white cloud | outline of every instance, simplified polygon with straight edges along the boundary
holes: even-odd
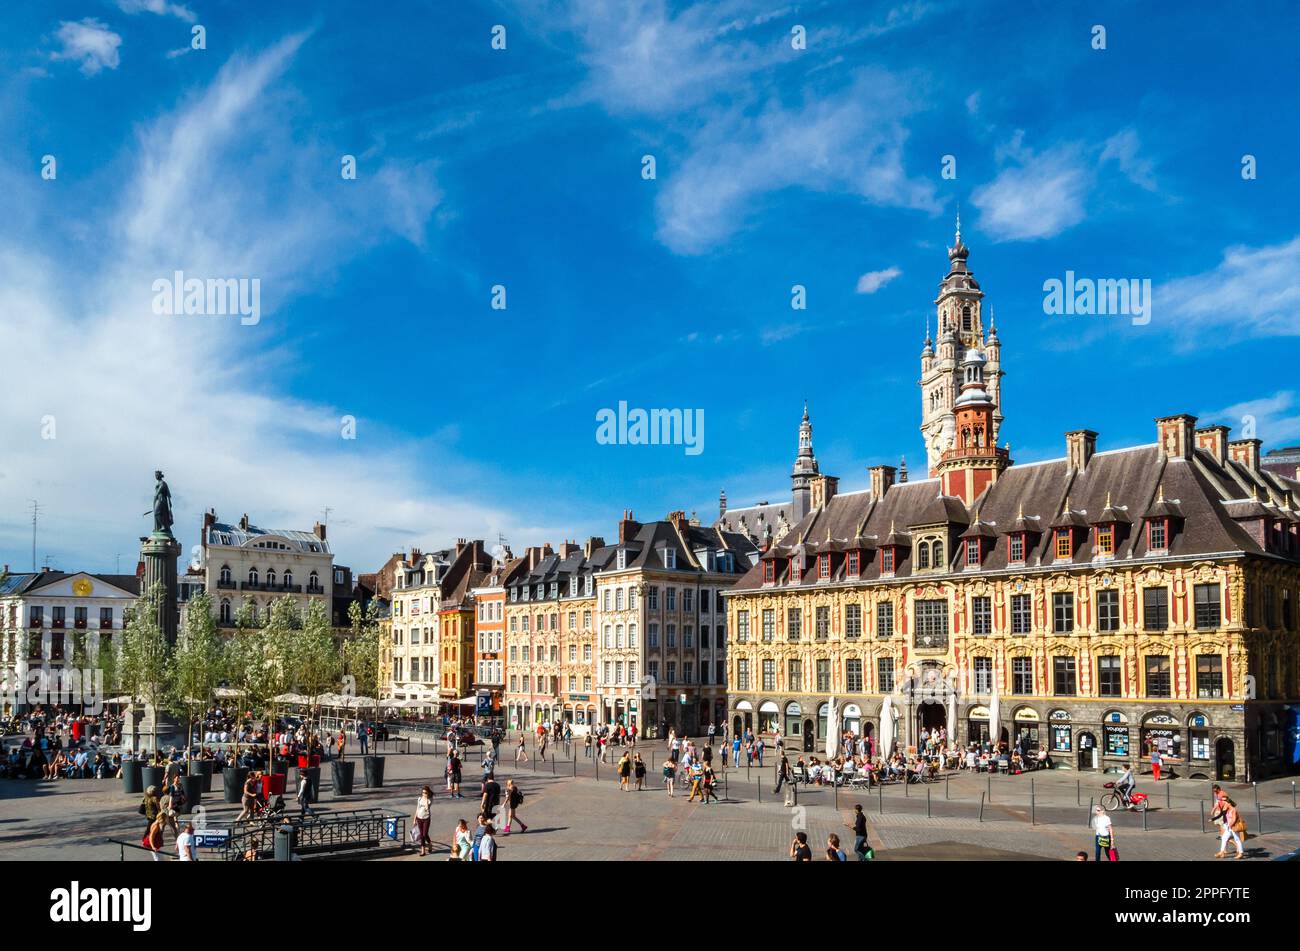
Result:
[[[901,275],[901,270],[897,267],[892,266],[883,270],[866,272],[859,277],[856,287],[857,294],[873,294],[890,282]]]
[[[1018,137],[1006,148],[1017,163],[1002,170],[993,181],[978,188],[972,193],[971,202],[981,213],[980,224],[981,230],[995,240],[1033,240],[1052,237],[1081,222],[1085,216],[1084,204],[1091,186],[1092,177],[1082,150],[1071,145],[1062,145],[1037,155],[1020,147]]]
[[[1225,328],[1234,336],[1300,336],[1300,235],[1285,243],[1255,248],[1235,245],[1226,249],[1221,262],[1213,270],[1172,280],[1156,287],[1152,294],[1156,313],[1166,315],[1160,323],[1189,335],[1211,327]]]
[[[196,18],[194,13],[183,5],[170,3],[165,0],[117,0],[118,7],[125,13],[133,15],[138,13],[147,12],[159,15],[175,17],[190,23],[195,22]]]
[[[454,432],[396,440],[363,415],[354,441],[340,438],[341,416],[358,412],[332,395],[330,378],[315,380],[304,398],[288,397],[280,380],[295,373],[296,350],[310,330],[284,331],[284,305],[295,293],[316,291],[346,262],[381,240],[422,241],[439,193],[430,168],[393,159],[363,164],[354,183],[339,179],[337,148],[289,135],[300,103],[285,75],[304,38],[292,36],[259,55],[230,59],[207,88],[145,128],[126,149],[123,165],[134,170],[111,212],[87,210],[89,234],[103,236],[103,246],[69,254],[29,211],[43,200],[25,183],[10,193],[13,226],[0,237],[0,314],[4,315],[6,349],[24,356],[6,369],[6,408],[0,416],[0,513],[0,545],[15,563],[31,537],[18,516],[32,497],[40,500],[43,513],[39,552],[70,552],[66,562],[110,567],[117,552],[129,571],[156,467],[165,471],[176,494],[178,531],[192,543],[204,508],[278,527],[309,527],[327,505],[335,510],[330,536],[341,561],[366,570],[403,545],[444,543],[454,537],[562,535],[558,526],[525,524],[491,504],[430,487],[430,473],[464,469],[446,445]],[[151,282],[177,268],[199,277],[259,276],[264,283],[261,324],[244,328],[236,319],[156,316],[150,310]],[[41,439],[42,418],[54,417],[57,439]],[[383,526],[407,526],[406,538]]]
[[[1154,165],[1153,160],[1139,156],[1140,144],[1139,138],[1135,130],[1129,128],[1117,133],[1107,140],[1100,156],[1100,162],[1115,161],[1123,174],[1136,184],[1148,191],[1154,191],[1157,187],[1154,175]]]
[[[1295,391],[1281,390],[1269,396],[1239,402],[1227,407],[1199,414],[1200,420],[1228,425],[1239,434],[1248,425],[1253,424],[1254,437],[1262,439],[1266,446],[1274,446],[1300,438],[1300,402]]]
[[[56,61],[65,60],[79,61],[81,71],[87,75],[95,75],[103,69],[116,69],[120,63],[119,49],[122,39],[98,19],[88,17],[80,21],[62,21],[56,35],[61,45],[61,49],[51,54],[51,59]]]
[[[762,195],[790,187],[860,196],[873,204],[933,211],[940,209],[931,181],[910,178],[903,167],[902,148],[907,136],[901,120],[913,107],[899,83],[890,76],[873,71],[859,76],[849,87],[828,98],[809,97],[805,104],[789,109],[773,101],[755,118],[738,106],[713,115],[690,140],[688,156],[666,178],[656,204],[659,239],[672,250],[684,254],[703,253],[742,227]]]

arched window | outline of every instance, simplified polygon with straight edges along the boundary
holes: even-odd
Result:
[[[937,540],[933,542],[932,561],[935,568],[939,568],[943,567],[944,563],[943,542]]]
[[[969,332],[972,330],[971,309],[969,305],[965,305],[962,310],[962,328],[963,332]]]
[[[273,568],[267,570],[266,577],[266,583],[268,587],[274,587],[276,584],[277,576],[276,572]]]
[[[250,567],[248,572],[247,581],[250,586],[257,586],[259,583],[259,575],[258,570],[254,567]]]
[[[227,624],[231,622],[231,604],[229,599],[222,599],[219,608],[219,622]],[[228,568],[222,570],[228,572]]]
[[[917,560],[917,565],[918,569],[924,569],[929,567],[930,551],[929,543],[923,541],[918,545]]]
[[[230,584],[232,580],[230,567],[227,565],[223,565],[220,570],[219,579],[219,583],[224,584]]]
[[[291,569],[286,569],[283,576],[283,583],[286,588],[290,587],[293,583],[293,577]]]
[[[318,573],[314,570],[310,573],[308,583],[309,589],[319,589],[319,582]]]

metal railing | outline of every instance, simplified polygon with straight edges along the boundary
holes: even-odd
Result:
[[[221,861],[261,860],[274,858],[276,830],[292,828],[292,850],[295,855],[326,855],[336,853],[383,850],[402,851],[407,848],[407,817],[403,814],[372,808],[305,817],[285,815],[278,820],[254,823],[246,828],[232,833],[217,853]]]

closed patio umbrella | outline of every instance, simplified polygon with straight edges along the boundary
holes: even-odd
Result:
[[[832,696],[829,701],[828,722],[826,742],[826,752],[828,759],[833,759],[836,755],[839,747],[840,721],[840,713],[834,697]]]
[[[994,680],[991,697],[989,703],[989,718],[990,740],[995,750],[1000,738],[1000,727],[999,723],[1000,709],[999,699],[996,684]]]
[[[880,732],[878,754],[883,758],[887,758],[891,753],[894,740],[894,714],[892,701],[890,695],[884,695],[880,710]]]

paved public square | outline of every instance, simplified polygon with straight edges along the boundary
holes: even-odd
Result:
[[[576,763],[561,746],[558,758],[513,765],[513,745],[506,741],[498,780],[515,779],[527,796],[520,810],[529,832],[499,837],[501,861],[614,860],[783,860],[795,829],[805,829],[818,859],[828,834],[835,831],[850,848],[853,836],[846,827],[854,802],[863,803],[878,860],[953,859],[1070,859],[1080,849],[1092,850],[1087,820],[1090,797],[1100,797],[1105,776],[1057,770],[1007,777],[954,773],[948,780],[921,786],[890,785],[869,793],[800,786],[797,807],[785,806],[785,793],[775,797],[772,758],[762,771],[741,767],[720,773],[721,804],[688,803],[685,791],[670,800],[659,781],[665,749],[658,743],[639,747],[649,767],[646,791],[620,792],[615,771],[616,749],[599,769],[575,743]],[[0,860],[147,860],[146,853],[120,847],[111,840],[139,842],[138,797],[125,795],[116,780],[63,780],[55,782],[0,780]],[[479,752],[472,752],[464,769],[465,799],[450,799],[444,790],[442,750],[416,740],[410,753],[387,751],[385,787],[374,790],[358,787],[352,797],[333,796],[328,766],[322,769],[321,813],[380,806],[410,818],[421,786],[427,783],[437,792],[430,832],[439,849],[431,859],[402,854],[400,861],[442,861],[457,818],[473,820],[478,800]],[[1184,778],[1158,784],[1143,776],[1138,787],[1153,797],[1147,817],[1123,812],[1114,815],[1120,860],[1209,860],[1217,849],[1217,836],[1201,828],[1201,805],[1209,806],[1209,783]],[[1300,811],[1294,809],[1291,779],[1260,784],[1258,812],[1252,786],[1228,786],[1250,825],[1249,860],[1264,860],[1300,847]],[[228,828],[239,807],[222,803],[219,777],[202,804],[207,828]]]

